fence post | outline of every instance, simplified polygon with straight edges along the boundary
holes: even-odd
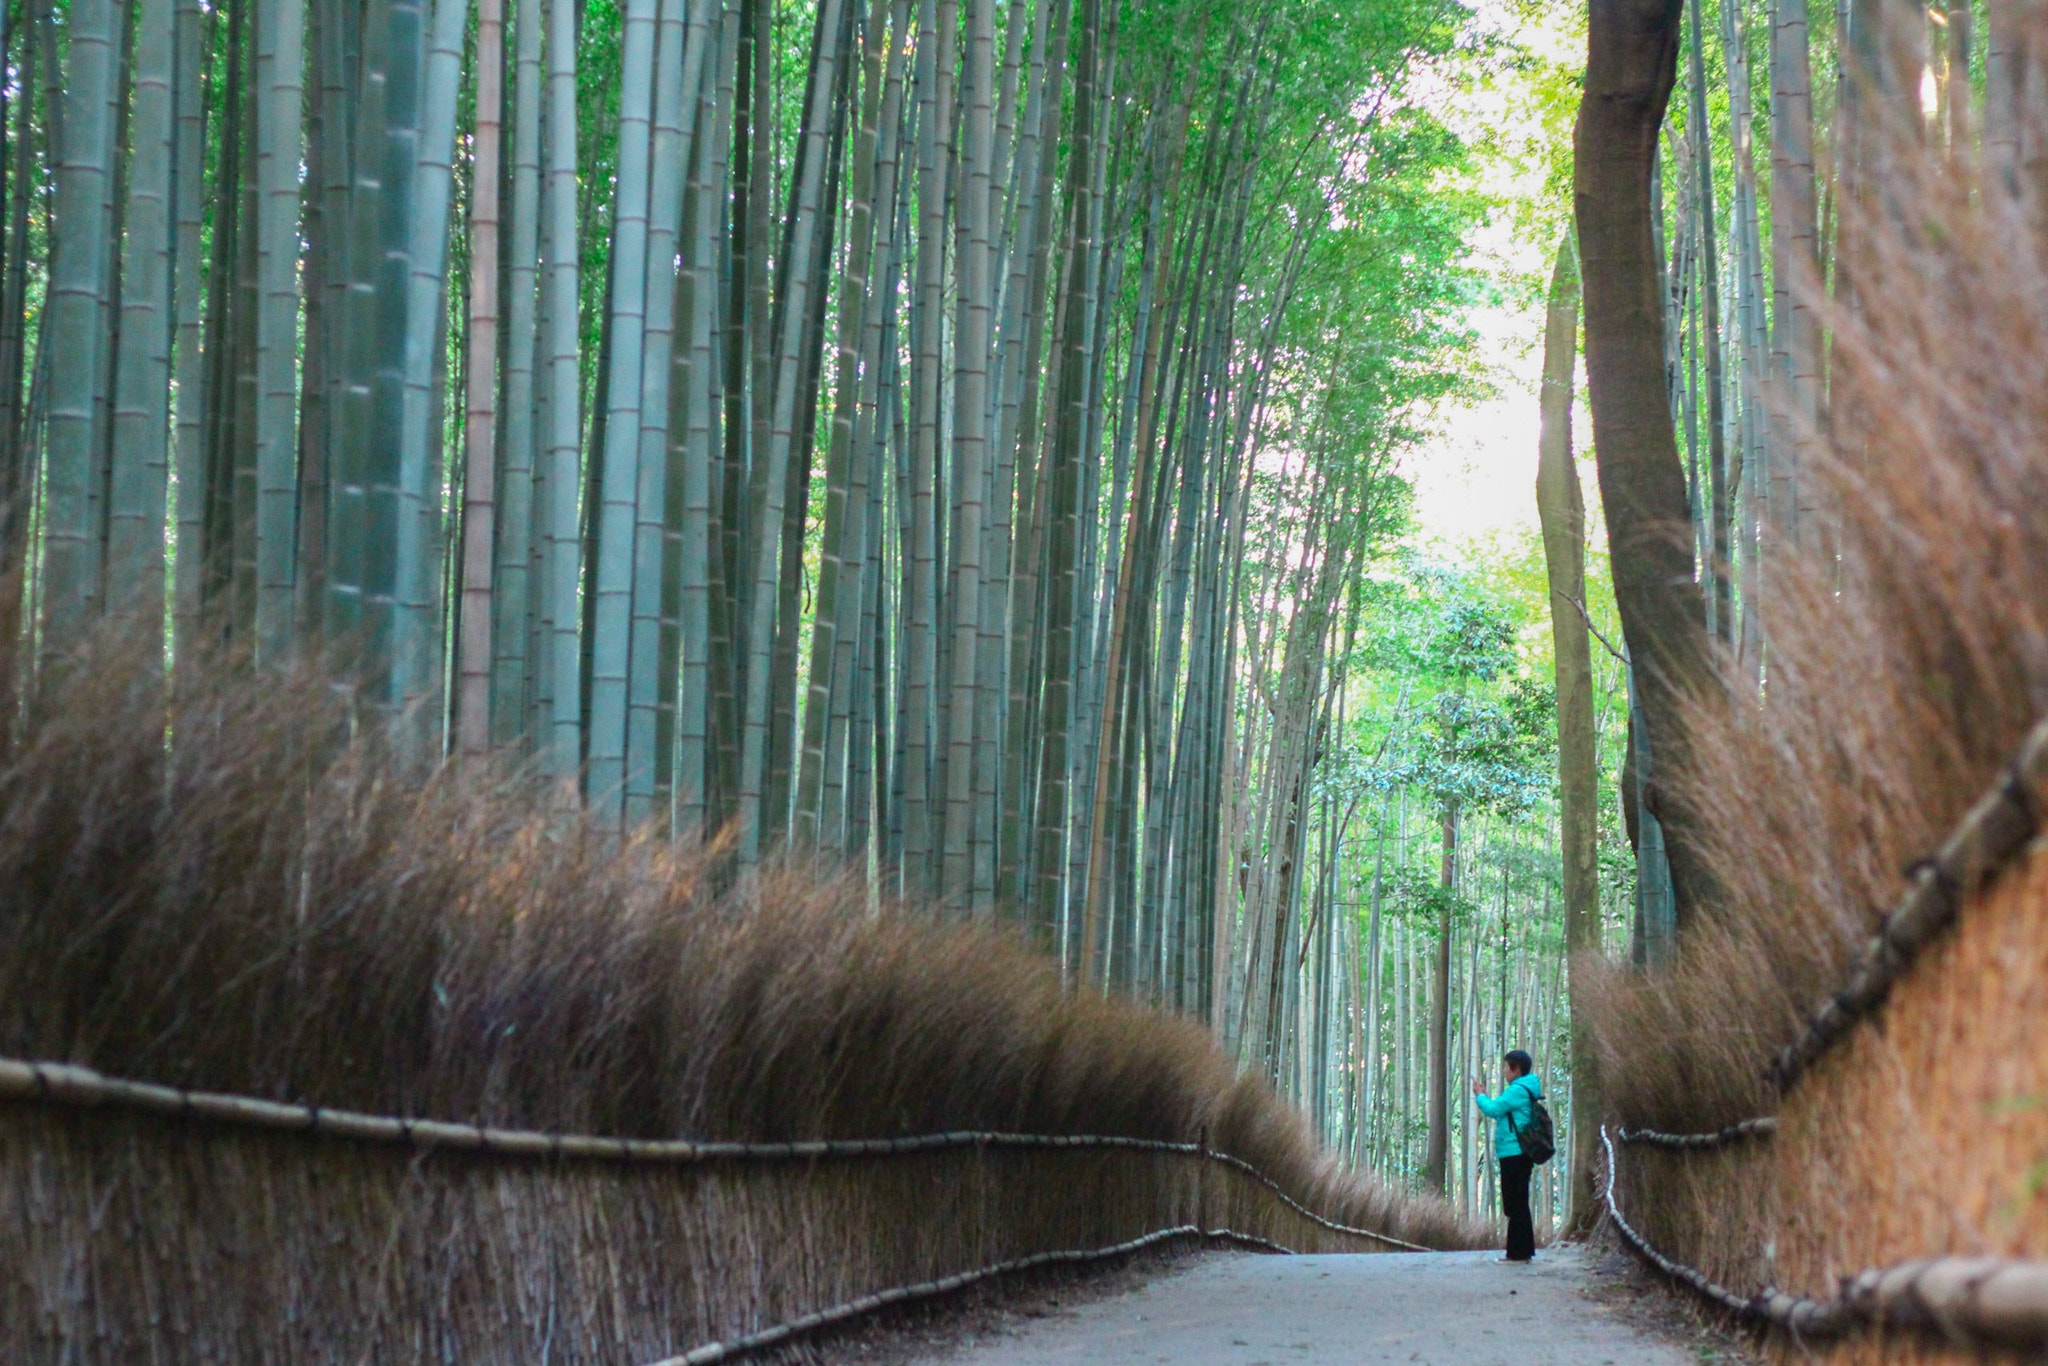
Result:
[[[1197,1227],[1205,1238],[1209,1230],[1207,1211],[1207,1177],[1210,1165],[1210,1156],[1207,1138],[1207,1128],[1205,1124],[1199,1131],[1198,1140],[1197,1203]]]

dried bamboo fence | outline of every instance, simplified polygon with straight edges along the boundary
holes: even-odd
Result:
[[[1209,1238],[1275,1251],[1425,1250],[1382,1232],[1345,1225],[1313,1213],[1249,1163],[1206,1145],[1117,1137],[958,1132],[872,1140],[752,1143],[629,1140],[373,1115],[125,1080],[62,1064],[0,1059],[0,1213],[24,1241],[7,1256],[19,1272],[0,1281],[0,1343],[10,1360],[205,1360],[530,1359],[703,1365],[773,1348],[872,1312],[1030,1268],[1102,1260],[1175,1239]]]
[[[1908,887],[1858,960],[1845,987],[1822,1003],[1767,1069],[1787,1109],[1699,1134],[1623,1129],[1616,1137],[1659,1163],[1656,1172],[1623,1173],[1606,1130],[1606,1212],[1624,1241],[1662,1272],[1739,1318],[1784,1332],[1795,1345],[1839,1339],[1838,1360],[1933,1361],[1952,1349],[1975,1359],[1988,1350],[2035,1359],[2048,1347],[2048,1260],[1989,1251],[1917,1256],[1888,1265],[1845,1271],[1843,1258],[1909,1236],[1967,1244],[2039,1248],[2048,1183],[2047,1126],[2013,1123],[2048,1100],[2025,1089],[2028,1073],[2041,1071],[2034,1031],[2048,978],[2048,857],[2034,840],[2048,805],[2048,720],[2036,725],[1994,789],[1980,798],[1933,854],[1911,869]],[[1616,1191],[1624,1186],[1644,1200],[1640,1211],[1724,1270],[1721,1277],[1668,1255],[1625,1212]],[[1833,1295],[1806,1296],[1777,1289],[1776,1278],[1826,1267],[1840,1287]],[[1729,1272],[1747,1273],[1765,1288],[1749,1293],[1728,1287]],[[1995,1183],[2008,1177],[2024,1199],[1999,1201]],[[1940,1217],[1917,1208],[1939,1203],[1964,1207]],[[1887,1028],[1856,1031],[1855,1025],[1882,1019]],[[1775,1234],[1756,1248],[1759,1223]]]

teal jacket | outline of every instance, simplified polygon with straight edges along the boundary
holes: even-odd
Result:
[[[1510,1083],[1498,1097],[1479,1095],[1474,1097],[1481,1112],[1495,1121],[1495,1153],[1497,1157],[1521,1155],[1522,1150],[1515,1131],[1517,1127],[1526,1129],[1533,1121],[1534,1101],[1543,1094],[1540,1079],[1532,1071]]]

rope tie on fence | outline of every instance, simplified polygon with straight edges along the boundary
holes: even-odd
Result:
[[[110,1106],[254,1129],[511,1158],[687,1165],[724,1161],[775,1161],[857,1159],[973,1148],[1023,1150],[1063,1149],[1128,1151],[1180,1155],[1233,1168],[1253,1178],[1301,1216],[1326,1229],[1408,1251],[1430,1250],[1382,1232],[1343,1224],[1308,1209],[1249,1161],[1208,1147],[1206,1140],[1188,1142],[1109,1135],[1051,1135],[977,1131],[951,1131],[894,1138],[760,1142],[634,1139],[507,1128],[373,1114],[114,1078],[79,1065],[0,1058],[0,1098],[76,1107]]]
[[[2039,828],[2041,814],[2048,804],[2048,718],[2034,725],[1998,782],[1971,807],[1935,851],[1909,868],[1907,888],[1851,968],[1846,985],[1814,1010],[1802,1032],[1778,1051],[1767,1068],[1767,1076],[1782,1092],[1861,1021],[1883,1004],[1895,982],[1920,954],[1960,913],[1962,906],[2019,856]]]
[[[1623,1215],[1615,1195],[1617,1167],[1613,1140],[1604,1125],[1600,1132],[1606,1160],[1604,1202],[1608,1216],[1626,1243],[1663,1273],[1743,1319],[1813,1338],[1837,1337],[1857,1329],[1884,1326],[1935,1332],[1977,1343],[2022,1348],[2048,1347],[2048,1262],[1991,1257],[1946,1256],[1916,1259],[1845,1278],[1839,1294],[1826,1299],[1805,1298],[1770,1287],[1748,1297],[1659,1252]]]

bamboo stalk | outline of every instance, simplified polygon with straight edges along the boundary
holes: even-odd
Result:
[[[40,605],[44,652],[52,655],[77,636],[99,601],[100,541],[90,494],[101,338],[100,311],[107,297],[106,199],[112,170],[114,128],[109,103],[115,84],[116,9],[110,0],[78,0],[69,13],[69,60],[63,77],[64,124],[58,147],[54,217],[59,236],[54,238],[48,289],[49,400],[47,417],[45,533]]]
[[[546,310],[546,442],[547,485],[545,618],[546,656],[541,694],[548,700],[545,768],[558,779],[575,780],[582,766],[582,715],[579,691],[581,550],[578,517],[581,423],[578,335],[578,229],[576,187],[576,15],[572,0],[547,0],[547,73],[543,160],[546,190],[543,228],[543,306]]]
[[[299,228],[305,8],[298,0],[264,0],[257,11],[256,149],[257,211],[256,232],[257,270],[255,459],[257,484],[256,535],[256,654],[264,662],[279,662],[289,649],[296,606],[294,594],[298,499],[297,362],[299,351]]]
[[[540,220],[540,130],[543,74],[540,0],[513,0],[512,190],[508,216],[509,246],[503,274],[506,282],[504,350],[502,360],[502,481],[498,494],[496,562],[492,578],[493,614],[490,737],[498,745],[533,739],[531,711],[534,701],[536,587],[545,578],[532,572],[545,506],[537,480],[535,361],[539,328],[536,310]]]
[[[174,7],[171,0],[148,0],[139,7],[134,76],[134,123],[137,133],[131,145],[125,212],[128,259],[123,271],[122,313],[112,425],[108,582],[110,591],[143,612],[164,603],[165,512],[168,487],[172,256]]]
[[[457,654],[456,749],[467,754],[481,754],[490,748],[493,668],[494,587],[498,501],[498,421],[500,172],[502,152],[504,64],[503,0],[477,0],[474,130],[471,154],[468,323],[464,423],[461,584]],[[508,482],[520,476],[508,470]]]

